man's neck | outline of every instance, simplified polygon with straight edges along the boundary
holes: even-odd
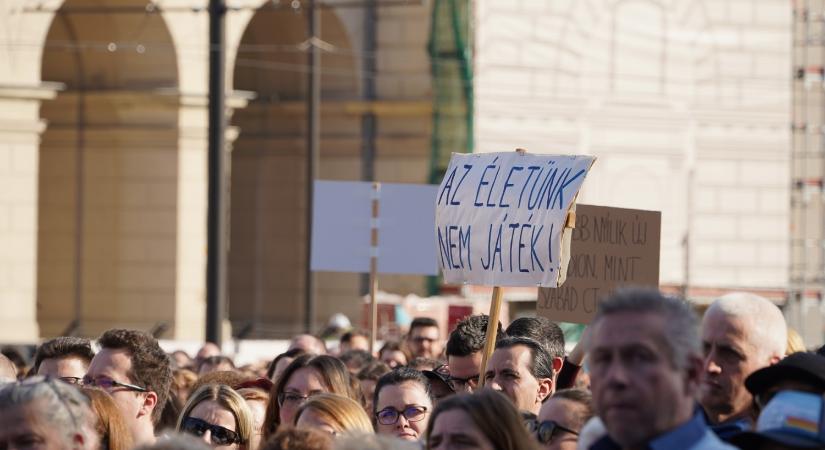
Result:
[[[737,411],[732,413],[718,413],[708,412],[707,416],[709,421],[711,425],[716,425],[727,422],[731,422],[743,419],[751,420],[752,416],[750,407],[746,409],[741,411]]]
[[[154,434],[154,427],[149,421],[149,423],[141,421],[133,425],[132,430],[133,446],[136,447],[143,445],[150,445],[156,443],[156,438]]]

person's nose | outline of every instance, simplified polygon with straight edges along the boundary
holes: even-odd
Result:
[[[203,440],[207,445],[212,446],[211,434],[211,430],[206,430],[202,436],[201,434],[201,440]]]
[[[487,386],[496,391],[502,391],[503,389],[501,385],[499,383],[497,378],[492,378],[487,384]]]
[[[399,414],[398,420],[397,420],[396,424],[396,428],[399,430],[403,430],[403,429],[408,427],[409,426],[409,422],[406,417],[402,414]]]
[[[617,362],[613,362],[610,366],[605,376],[605,381],[610,385],[617,387],[625,387],[628,383],[628,374],[626,369],[623,364]]]
[[[716,352],[712,350],[707,353],[705,357],[704,364],[705,373],[710,374],[720,374],[722,370],[720,365],[716,361]]]

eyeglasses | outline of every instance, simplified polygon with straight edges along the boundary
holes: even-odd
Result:
[[[557,431],[567,432],[577,436],[579,432],[573,430],[558,424],[557,422],[551,420],[539,423],[536,429],[536,436],[538,441],[542,444],[547,444],[551,442]]]
[[[385,408],[375,414],[378,423],[384,425],[392,425],[398,422],[399,416],[403,416],[408,422],[417,422],[423,420],[426,414],[427,408],[423,406],[412,405],[405,407],[403,411],[390,407]]]
[[[132,384],[119,382],[108,378],[93,379],[87,376],[83,378],[82,383],[85,386],[91,386],[98,387],[109,392],[116,387],[124,388],[128,390],[140,392],[149,392],[149,389]]]
[[[311,396],[305,396],[298,393],[292,392],[283,392],[277,395],[278,406],[282,407],[286,404],[289,404],[291,406],[296,406],[302,404],[308,400]]]
[[[478,385],[480,376],[481,375],[477,374],[472,376],[464,378],[461,378],[450,376],[448,382],[453,390],[457,391],[461,391],[465,390],[465,387],[468,386],[474,390]]]
[[[208,429],[210,432],[210,439],[212,444],[220,446],[232,445],[236,443],[241,444],[243,443],[237,432],[228,429],[221,426],[215,425],[198,418],[190,417],[186,417],[181,424],[181,431],[200,437],[204,435]]]
[[[82,385],[83,383],[83,378],[81,377],[72,377],[66,376],[68,377],[58,377],[59,380],[69,384],[76,385]]]

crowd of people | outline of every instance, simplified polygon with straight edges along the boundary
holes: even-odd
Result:
[[[825,358],[821,351],[807,351],[796,333],[789,329],[780,310],[766,298],[744,293],[727,294],[713,302],[700,320],[689,302],[652,290],[624,289],[601,301],[596,317],[569,354],[559,325],[544,318],[519,318],[504,328],[499,323],[495,347],[482,370],[489,317],[482,315],[466,317],[446,334],[432,318],[414,318],[402,342],[386,342],[375,355],[369,352],[369,335],[354,329],[341,335],[335,352],[329,352],[325,341],[311,335],[295,336],[286,351],[264,364],[239,367],[215,345],[207,342],[193,358],[181,350],[167,355],[151,335],[135,330],[114,329],[103,332],[94,345],[87,339],[63,336],[40,344],[30,365],[0,356],[0,450],[128,450],[136,448],[143,450],[328,450],[479,449],[483,450],[780,449],[825,448]]]

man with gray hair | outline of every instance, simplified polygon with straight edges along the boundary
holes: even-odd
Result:
[[[36,443],[35,448],[46,450],[98,450],[100,443],[94,426],[95,418],[85,397],[75,388],[66,383],[55,380],[48,380],[33,378],[21,383],[8,384],[0,388],[0,449],[17,448],[32,448],[32,443]]]
[[[745,386],[744,380],[756,370],[777,363],[785,354],[787,342],[787,327],[783,315],[777,306],[763,297],[748,293],[732,293],[719,298],[707,309],[702,322],[702,342],[704,354],[704,368],[700,401],[715,432],[723,439],[727,439],[740,432],[751,429],[756,416],[752,408],[753,398]]]
[[[609,434],[591,446],[591,450],[636,449],[711,450],[734,449],[718,438],[710,429],[695,402],[700,382],[702,363],[697,317],[687,303],[679,299],[664,296],[656,290],[629,289],[618,291],[601,303],[591,327],[589,364],[591,368],[593,401],[598,416],[603,420]]]

